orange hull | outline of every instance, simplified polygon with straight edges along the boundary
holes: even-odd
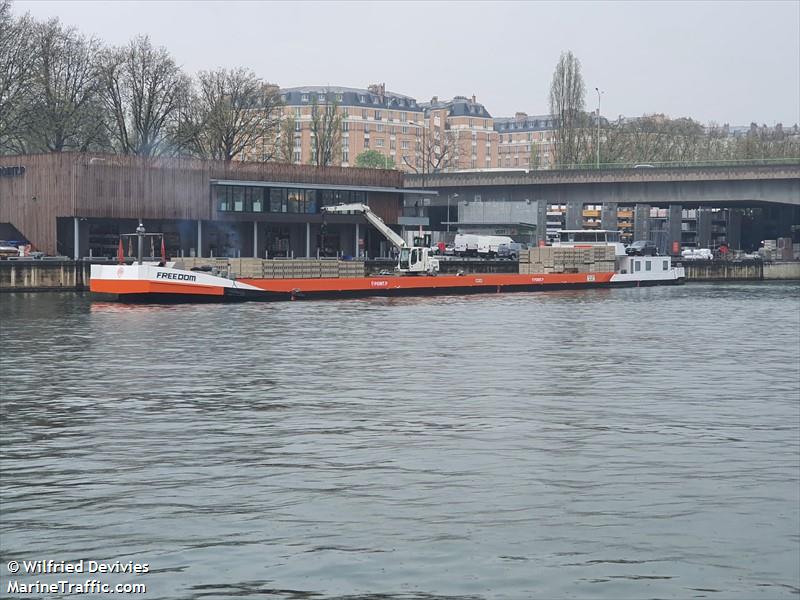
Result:
[[[242,282],[259,288],[267,292],[298,296],[305,295],[331,295],[353,293],[365,295],[378,295],[400,292],[415,293],[446,293],[450,290],[501,291],[512,291],[539,287],[579,285],[583,286],[600,285],[610,283],[613,272],[595,273],[545,274],[471,274],[462,276],[450,275],[440,275],[435,277],[419,276],[391,276],[385,277],[290,279],[241,279]]]
[[[90,292],[119,295],[142,294],[151,294],[213,296],[224,296],[224,288],[215,286],[195,285],[189,285],[178,283],[157,282],[146,280],[124,280],[90,279]]]

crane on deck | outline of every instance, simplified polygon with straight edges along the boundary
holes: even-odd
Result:
[[[323,206],[321,210],[325,213],[344,214],[363,214],[367,221],[385,236],[387,240],[399,250],[399,257],[396,269],[402,273],[436,275],[439,270],[439,261],[430,255],[430,248],[417,246],[409,246],[404,239],[385,224],[383,220],[366,205],[361,203],[352,203],[329,206]]]

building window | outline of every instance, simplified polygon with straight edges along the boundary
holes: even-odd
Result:
[[[401,112],[400,115],[400,119],[402,122],[406,122],[407,120],[407,113],[405,112]]]
[[[374,116],[375,120],[381,120],[382,118],[382,112],[378,110],[374,111]]]
[[[344,149],[342,152],[342,162],[344,163],[348,163],[349,161],[349,151],[348,149]]]
[[[646,261],[645,262],[645,270],[647,271],[651,271],[651,265],[652,261],[648,260]]]
[[[301,160],[301,151],[297,151],[297,149],[294,153],[294,162],[299,163]]]
[[[225,212],[230,210],[230,186],[216,186],[216,190],[217,204],[218,211]]]
[[[269,191],[269,211],[275,213],[281,213],[286,212],[286,189],[280,188],[271,188]]]
[[[669,269],[669,261],[665,260],[663,262],[663,270],[666,271]]]
[[[641,261],[637,260],[635,260],[634,263],[634,271],[637,272],[641,270]]]
[[[382,133],[384,130],[384,125],[381,123],[380,123],[376,125],[376,130],[378,133]]]
[[[295,121],[294,125],[295,127],[294,128],[295,132],[300,132],[302,129],[302,123],[298,121]]]
[[[384,145],[384,139],[382,138],[378,138],[376,141],[376,146],[380,148],[382,148]]]
[[[309,96],[307,93],[303,93],[301,97],[301,101],[306,102],[310,101],[309,100]]]
[[[407,140],[403,140],[401,143],[401,147],[404,151],[405,150],[409,149],[409,143]]]
[[[402,134],[408,134],[408,128],[407,126],[403,126],[401,130]]]
[[[349,146],[349,137],[343,137],[342,140],[342,144],[343,148],[348,148]]]
[[[342,121],[342,131],[349,131],[349,121],[345,121]]]
[[[244,188],[236,186],[232,190],[232,207],[233,211],[238,212],[244,212]]]
[[[392,140],[390,140],[390,148],[391,150],[395,150],[396,148],[396,141]]]
[[[286,212],[293,213],[304,212],[304,210],[301,210],[301,205],[304,208],[305,201],[303,192],[300,190],[289,189],[291,190],[287,190],[287,201],[288,211]]]
[[[370,147],[369,142],[369,138],[367,137],[365,137],[364,142],[364,149],[369,149]]]
[[[362,109],[362,119],[365,120],[368,118],[368,112],[366,109]]]

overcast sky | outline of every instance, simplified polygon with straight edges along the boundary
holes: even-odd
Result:
[[[672,117],[689,116],[701,121],[745,125],[751,122],[792,124],[800,122],[800,1],[766,2],[440,2],[143,2],[17,1],[13,6],[17,15],[28,11],[37,18],[55,17],[111,44],[123,44],[135,34],[148,34],[155,44],[166,46],[187,71],[236,66],[251,67],[258,75],[281,86],[328,85],[364,87],[373,82],[386,82],[387,89],[423,100],[475,94],[493,116],[508,116],[519,110],[532,114],[546,113],[550,78],[561,51],[570,50],[580,59],[587,88],[586,107],[593,110],[597,104],[596,86],[602,90],[602,114],[611,117],[662,112]]]

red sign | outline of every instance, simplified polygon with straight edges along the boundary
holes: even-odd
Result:
[[[681,251],[681,245],[679,241],[673,241],[672,246],[672,251],[673,255],[679,255]]]

